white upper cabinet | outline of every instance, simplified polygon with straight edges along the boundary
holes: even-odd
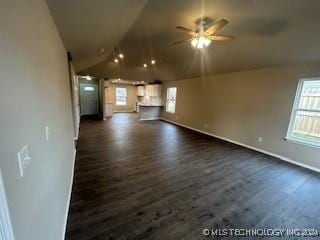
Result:
[[[145,93],[147,96],[154,97],[161,97],[162,87],[162,85],[160,84],[153,84],[149,85],[146,85],[145,88]]]
[[[158,84],[151,85],[153,86],[153,96],[156,97],[161,97],[161,95],[162,85]]]
[[[152,85],[145,85],[145,95],[148,96],[152,96]]]
[[[145,94],[145,87],[143,86],[138,86],[137,89],[137,96],[144,96]]]

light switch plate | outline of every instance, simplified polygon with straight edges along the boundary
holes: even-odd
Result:
[[[18,159],[20,175],[22,178],[24,175],[25,170],[30,163],[31,163],[31,159],[29,155],[28,145],[25,145],[18,153]]]

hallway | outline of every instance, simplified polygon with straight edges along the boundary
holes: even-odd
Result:
[[[311,228],[320,226],[318,199],[320,195],[320,177],[313,172],[242,147],[221,141],[199,133],[161,121],[138,121],[138,116],[133,113],[118,113],[104,121],[82,120],[77,150],[74,182],[67,228],[67,240],[117,239],[158,239],[165,240],[192,239],[204,239],[202,232],[204,228],[288,228]]]

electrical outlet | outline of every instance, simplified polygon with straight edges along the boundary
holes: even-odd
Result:
[[[31,159],[29,155],[28,145],[25,145],[18,153],[18,159],[20,175],[22,178],[24,175],[25,170],[30,163],[31,163]]]
[[[49,126],[46,126],[45,130],[46,140],[49,141],[50,137],[50,131]]]
[[[207,123],[204,123],[204,128],[207,129],[208,125]]]
[[[178,116],[176,114],[175,119],[178,119]]]
[[[263,140],[263,138],[262,137],[258,137],[258,142],[260,142],[260,144]]]

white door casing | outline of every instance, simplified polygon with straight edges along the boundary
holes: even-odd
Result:
[[[1,172],[1,168],[0,170],[0,240],[14,240],[14,237],[12,229],[11,221],[8,208],[6,196],[5,192],[4,185]]]

